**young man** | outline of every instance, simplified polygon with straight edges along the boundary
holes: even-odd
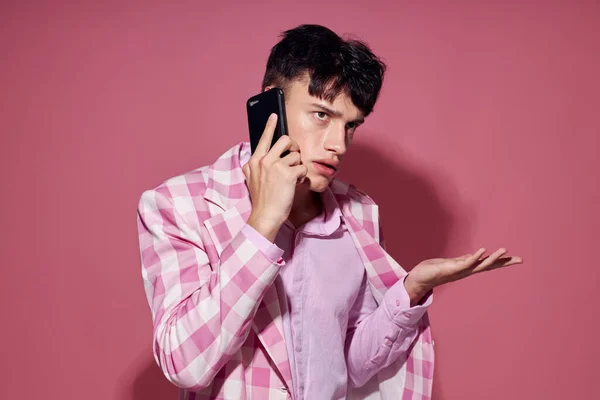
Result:
[[[385,252],[376,205],[365,193],[334,179],[355,131],[373,110],[382,84],[385,66],[361,41],[345,41],[326,27],[306,25],[287,31],[270,53],[262,88],[281,87],[285,92],[289,137],[283,137],[270,149],[276,119],[271,118],[253,156],[248,143],[237,144],[211,165],[171,179],[141,196],[138,217],[143,278],[154,324],[154,356],[168,380],[182,388],[181,399],[330,399],[359,398],[430,399],[433,373],[433,345],[426,310],[432,302],[432,288],[476,273],[523,262],[519,257],[507,257],[503,248],[484,258],[484,249],[458,258],[426,260],[407,273]]]

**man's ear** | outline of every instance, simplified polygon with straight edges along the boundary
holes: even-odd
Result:
[[[265,86],[264,92],[268,91],[269,90],[274,88],[276,86],[271,85],[266,87]]]

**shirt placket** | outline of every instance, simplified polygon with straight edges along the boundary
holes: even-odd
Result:
[[[292,240],[292,253],[295,258],[300,261],[295,266],[293,277],[293,282],[294,298],[301,299],[299,303],[292,307],[291,320],[296,366],[297,399],[303,399],[305,377],[303,376],[304,366],[306,361],[303,352],[303,312],[300,304],[304,303],[304,289],[306,269],[305,255],[300,244],[303,236],[302,231],[295,229]]]

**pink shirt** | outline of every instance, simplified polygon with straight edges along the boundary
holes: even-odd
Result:
[[[386,292],[382,304],[378,306],[367,284],[365,269],[355,246],[344,224],[344,219],[333,195],[329,189],[322,194],[323,213],[296,230],[289,221],[280,229],[274,244],[247,225],[243,229],[244,234],[273,262],[281,259],[285,262],[275,283],[281,301],[284,333],[293,381],[293,399],[313,399],[318,398],[345,399],[348,384],[361,386],[376,373],[407,352],[417,333],[416,325],[432,302],[432,293],[425,297],[419,305],[412,307],[402,278]]]

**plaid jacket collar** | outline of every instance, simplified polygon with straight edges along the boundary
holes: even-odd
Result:
[[[205,199],[213,203],[226,210],[236,206],[239,201],[249,200],[245,177],[242,168],[248,161],[250,157],[250,146],[249,142],[240,142],[220,157],[212,165],[208,166],[208,172],[207,187],[204,196]],[[331,190],[339,202],[339,197],[350,197],[346,201],[351,199],[365,206],[376,206],[374,202],[353,187],[335,179],[331,184]]]
[[[245,223],[252,209],[245,177],[242,168],[250,157],[250,142],[240,142],[221,156],[212,165],[208,166],[205,199],[221,208],[223,212],[205,221],[205,226],[209,227],[225,219],[232,235],[228,239],[216,241],[216,247],[219,254]],[[380,246],[379,211],[378,206],[366,195],[354,187],[334,178],[330,187],[341,210],[355,244],[360,249],[366,249],[374,255],[361,253],[361,258],[369,265],[374,257],[382,257],[385,252]],[[368,276],[372,286],[378,293],[374,294],[378,302],[383,293],[406,272],[390,257],[386,257],[388,265],[378,265],[377,270],[371,270],[366,264]],[[381,283],[381,274],[385,274]]]
[[[207,168],[207,183],[204,199],[218,206],[225,212],[233,208],[243,216],[251,210],[249,194],[242,168],[250,157],[250,142],[241,142],[226,152],[214,163]],[[360,223],[368,222],[364,227],[375,241],[379,241],[379,232],[375,226],[378,221],[373,217],[378,217],[377,211],[378,207],[370,198],[353,187],[338,180],[334,179],[330,187],[341,209],[343,217],[353,216]],[[374,223],[369,223],[374,219]]]

